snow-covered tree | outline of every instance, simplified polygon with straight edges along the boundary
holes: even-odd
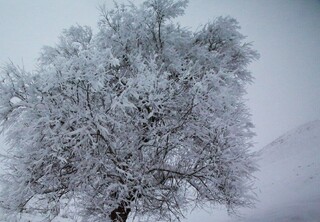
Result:
[[[248,43],[243,42],[245,38],[239,31],[239,25],[235,19],[228,17],[218,17],[194,33],[174,23],[172,19],[183,14],[187,0],[148,0],[139,7],[132,5],[116,5],[110,12],[102,8],[98,34],[94,35],[89,27],[74,26],[64,31],[55,47],[44,47],[36,70],[31,73],[13,64],[6,65],[1,72],[0,95],[0,121],[9,145],[8,154],[3,160],[6,168],[0,202],[9,221],[16,216],[24,213],[44,215],[49,221],[58,215],[76,220],[77,215],[84,221],[126,221],[129,215],[138,216],[142,220],[178,220],[189,207],[207,204],[222,204],[232,210],[238,206],[250,206],[253,200],[251,177],[256,168],[253,155],[250,150],[252,134],[250,116],[244,102],[245,86],[253,80],[246,66],[258,56]]]

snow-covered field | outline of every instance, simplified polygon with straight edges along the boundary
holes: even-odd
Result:
[[[203,213],[195,212],[188,218],[188,222],[200,221],[207,222],[234,222],[238,221],[249,222],[292,222],[320,222],[320,121],[317,120],[301,126],[287,133],[262,149],[259,163],[260,165],[260,171],[255,174],[258,179],[256,183],[257,188],[256,192],[258,196],[259,201],[254,209],[246,209],[240,210],[241,217],[228,217],[223,210],[219,210],[212,213]]]

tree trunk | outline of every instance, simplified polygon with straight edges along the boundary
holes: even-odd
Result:
[[[126,222],[126,221],[131,210],[131,209],[126,207],[126,204],[121,204],[119,207],[112,211],[110,215],[109,216],[112,222]]]

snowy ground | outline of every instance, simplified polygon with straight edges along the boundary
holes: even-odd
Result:
[[[281,222],[295,221],[304,222],[320,222],[320,121],[318,120],[302,126],[285,134],[261,150],[260,171],[256,175],[258,179],[256,186],[258,187],[257,192],[259,201],[256,205],[256,209],[246,209],[240,211],[241,217],[232,218],[228,217],[224,211],[220,210],[216,211],[211,214],[199,212],[195,212],[185,221],[192,222],[197,221],[210,222],[214,221],[221,222],[234,222],[238,221],[249,222],[268,222],[272,221]]]

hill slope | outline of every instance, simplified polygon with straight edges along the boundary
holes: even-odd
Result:
[[[256,183],[257,190],[256,191],[259,201],[256,205],[256,209],[245,209],[240,211],[241,218],[228,217],[224,212],[218,211],[212,213],[212,215],[202,215],[195,213],[188,218],[188,222],[201,221],[234,222],[238,221],[249,222],[268,222],[272,221],[281,222],[295,221],[312,222],[320,222],[320,125],[320,121],[318,120],[301,126],[287,133],[268,145],[260,151],[260,171],[255,174],[258,179]]]
[[[258,192],[260,202],[257,204],[257,208],[253,210],[247,210],[242,221],[279,221],[309,221],[320,221],[320,128],[320,121],[318,120],[301,126],[291,131],[280,137],[270,144],[261,150],[260,171],[257,175],[259,180],[256,186],[260,189]]]
[[[245,221],[320,221],[320,129],[320,121],[317,120],[301,126],[285,134],[261,150],[261,162],[260,160],[261,171],[256,175],[260,180],[257,185],[261,189],[258,193],[260,201],[255,209]]]

